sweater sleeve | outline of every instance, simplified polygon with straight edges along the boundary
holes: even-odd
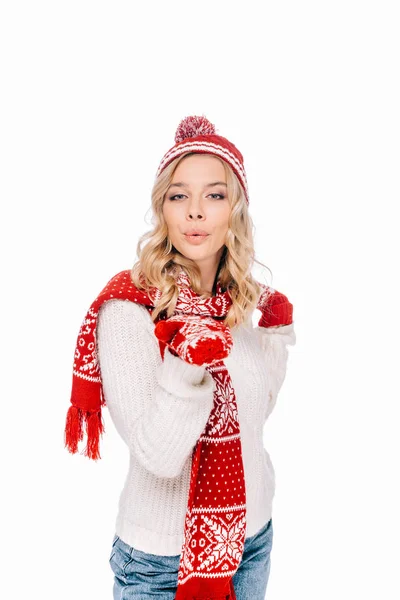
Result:
[[[285,325],[266,327],[256,326],[257,333],[259,336],[262,349],[264,353],[269,381],[269,392],[264,415],[264,421],[268,418],[275,406],[278,394],[284,381],[286,375],[288,358],[288,345],[296,345],[296,335],[294,329],[294,322]]]
[[[213,405],[214,380],[204,365],[192,365],[175,356],[166,348],[163,361],[160,353],[158,341],[154,334],[154,325],[146,308],[134,302],[116,299],[107,301],[101,306],[98,318],[97,333],[98,356],[105,399],[112,420],[119,434],[142,466],[158,477],[173,478],[179,475],[205,427]]]

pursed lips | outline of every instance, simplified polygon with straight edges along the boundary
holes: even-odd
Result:
[[[197,236],[195,237],[206,237],[210,234],[200,234],[202,233],[196,234],[192,234],[188,233],[183,235],[185,235],[186,236],[193,237]]]

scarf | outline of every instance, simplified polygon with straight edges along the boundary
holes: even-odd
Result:
[[[232,579],[242,559],[246,529],[246,493],[239,420],[235,393],[229,373],[223,361],[219,360],[205,367],[215,381],[214,402],[207,424],[193,450],[190,484],[184,526],[184,540],[181,551],[176,600],[237,600]],[[75,350],[72,381],[71,404],[67,412],[65,428],[65,445],[72,454],[78,452],[78,442],[83,440],[83,424],[86,426],[87,444],[83,454],[94,460],[101,458],[99,452],[99,436],[105,431],[100,408],[106,404],[102,386],[100,367],[97,356],[96,339],[97,316],[103,302],[113,299],[129,300],[143,304],[151,315],[162,292],[153,286],[148,293],[135,287],[130,276],[130,270],[125,270],[112,277],[91,305],[80,327]],[[216,286],[216,295],[205,299],[191,289],[190,281],[184,270],[180,269],[176,279],[180,289],[174,313],[224,319],[232,303],[228,290],[223,290],[219,281]],[[291,322],[290,303],[277,301],[282,309],[275,313],[268,309],[274,289],[259,283],[263,289],[257,307],[263,312],[263,325],[277,324],[277,319]],[[163,360],[166,344],[159,340],[160,352]],[[271,318],[266,322],[265,314],[270,314]],[[161,312],[156,321],[164,318]],[[277,293],[281,300],[287,298]]]

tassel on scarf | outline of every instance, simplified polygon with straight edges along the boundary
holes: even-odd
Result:
[[[104,424],[102,421],[101,408],[98,412],[86,413],[87,433],[87,443],[86,447],[84,451],[84,455],[94,460],[100,459],[101,457],[99,451],[99,441],[100,435],[105,431]]]
[[[65,434],[65,447],[73,454],[78,451],[78,442],[83,439],[83,430],[82,426],[83,414],[81,409],[73,405],[71,405],[68,409],[66,417]]]
[[[100,434],[104,433],[105,429],[102,417],[101,410],[91,412],[82,410],[81,408],[71,405],[68,410],[66,419],[65,434],[65,446],[71,454],[78,452],[78,442],[83,440],[83,421],[85,421],[87,438],[87,444],[83,452],[84,455],[94,460],[100,459],[99,446],[99,442]]]

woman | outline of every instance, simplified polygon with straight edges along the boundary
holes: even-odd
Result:
[[[187,117],[178,126],[173,147],[167,152],[160,163],[152,193],[154,229],[142,236],[137,247],[138,260],[131,270],[114,275],[90,307],[79,332],[74,365],[73,389],[66,427],[66,445],[71,452],[77,452],[77,442],[83,438],[82,422],[86,423],[88,439],[85,455],[99,459],[98,441],[104,430],[100,407],[107,404],[114,425],[130,450],[130,467],[120,499],[110,558],[114,579],[114,599],[162,597],[166,600],[185,598],[264,599],[270,570],[272,541],[272,503],[275,490],[274,468],[263,444],[263,426],[273,408],[285,376],[289,344],[295,344],[291,304],[285,295],[256,281],[250,274],[254,259],[252,224],[248,211],[248,190],[242,155],[232,143],[216,133],[214,126],[204,117]],[[251,324],[254,308],[262,311],[257,328]]]

